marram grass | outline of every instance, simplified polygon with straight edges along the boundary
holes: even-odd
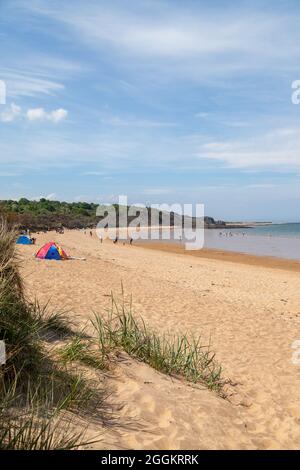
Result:
[[[45,310],[36,303],[31,303],[26,299],[20,274],[20,259],[15,243],[17,235],[15,229],[9,229],[5,221],[0,219],[0,339],[6,341],[7,359],[5,366],[0,366],[0,450],[30,450],[74,449],[86,444],[83,431],[75,432],[76,415],[82,416],[92,410],[102,416],[102,408],[103,393],[94,392],[93,388],[85,377],[68,370],[63,363],[55,362],[47,353],[42,339],[45,333],[57,336],[73,334],[68,322],[61,314],[47,315]]]
[[[221,392],[223,382],[221,376],[222,369],[215,359],[215,355],[208,346],[201,344],[201,338],[189,337],[185,335],[160,335],[149,329],[141,318],[137,319],[133,314],[131,305],[127,308],[123,297],[121,302],[117,302],[112,295],[111,309],[105,318],[96,314],[92,322],[97,333],[99,348],[103,355],[108,354],[112,349],[119,348],[124,350],[131,356],[141,360],[155,369],[168,375],[181,377],[191,382],[205,384],[209,389]]]

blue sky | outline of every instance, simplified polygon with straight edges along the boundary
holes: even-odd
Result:
[[[111,1],[0,0],[0,79],[5,81],[7,89],[6,105],[0,105],[0,198],[45,197],[66,200],[115,201],[119,194],[127,194],[131,203],[205,203],[206,214],[225,219],[300,220],[300,107],[291,103],[292,82],[300,78],[300,15],[297,1],[250,1],[238,2],[189,0],[184,1],[134,0]]]

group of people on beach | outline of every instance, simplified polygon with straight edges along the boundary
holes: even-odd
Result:
[[[119,238],[117,235],[113,241],[114,244],[117,244],[119,242]],[[133,243],[133,239],[131,236],[129,239],[129,244],[132,245]],[[98,236],[98,237],[101,243],[103,243],[103,239],[101,235]],[[93,237],[93,232],[91,229],[89,232],[90,237]],[[85,236],[87,234],[87,230],[85,229],[84,228],[84,232]],[[123,242],[123,245],[125,245],[125,242]]]
[[[119,240],[119,239],[120,238],[116,237],[113,242],[115,244],[117,244]],[[130,238],[129,240],[129,244],[132,245],[133,241],[133,238]],[[126,242],[123,242],[123,246],[125,243]]]
[[[247,234],[244,232],[235,232],[237,233],[229,232],[219,232],[219,236],[221,237],[222,236],[229,237],[227,236],[231,237],[240,235],[244,236]]]

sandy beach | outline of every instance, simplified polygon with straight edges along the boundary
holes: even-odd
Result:
[[[231,381],[226,399],[221,398],[214,392],[166,376],[124,355],[113,372],[106,380],[112,390],[111,405],[119,408],[119,422],[115,427],[104,430],[102,439],[94,448],[145,449],[295,449],[300,446],[300,366],[292,363],[292,343],[300,338],[300,262],[227,253],[210,250],[184,253],[179,247],[157,244],[138,246],[106,241],[101,244],[94,234],[92,238],[81,231],[66,231],[63,235],[51,233],[37,235],[37,246],[19,247],[24,262],[22,270],[28,294],[32,300],[35,296],[42,303],[49,301],[51,309],[68,309],[70,317],[83,326],[92,315],[93,311],[101,313],[108,307],[110,293],[120,294],[122,282],[127,299],[132,294],[134,313],[143,317],[147,325],[160,332],[177,332],[201,335],[205,344],[210,340],[217,359],[223,368],[223,375]],[[59,242],[70,256],[87,259],[61,262],[36,260],[33,255],[42,244],[51,240]],[[101,432],[93,422],[89,433]]]

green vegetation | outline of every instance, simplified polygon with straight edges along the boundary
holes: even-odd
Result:
[[[19,393],[19,380],[17,375],[7,390],[2,388],[0,398],[0,450],[71,450],[88,443],[84,439],[85,429],[75,432],[74,427],[74,419],[72,415],[63,414],[63,410],[68,409],[70,401],[73,399],[71,390],[60,402],[55,402],[51,395],[48,395],[47,400],[40,401],[40,390],[31,384],[28,388],[28,395],[24,396]]]
[[[113,295],[111,309],[106,319],[96,314],[93,323],[98,335],[99,349],[107,354],[116,348],[123,349],[130,355],[148,364],[155,369],[169,375],[181,377],[191,382],[205,384],[209,389],[221,392],[223,383],[221,377],[221,368],[215,361],[215,355],[211,351],[209,347],[201,344],[201,339],[190,338],[185,335],[158,335],[153,331],[149,330],[142,319],[138,320],[133,316],[131,305],[127,309],[123,294],[121,303],[116,302]]]
[[[43,198],[38,201],[31,201],[25,198],[23,198],[18,201],[6,200],[0,202],[0,213],[4,214],[11,224],[20,226],[23,229],[28,228],[34,231],[40,231],[61,228],[59,227],[73,228],[94,227],[99,219],[96,215],[97,204],[83,202],[71,203],[55,201],[51,201]]]
[[[80,228],[91,228],[96,226],[99,221],[103,218],[107,210],[107,206],[92,203],[82,202],[71,203],[55,201],[51,201],[43,198],[38,201],[33,201],[23,198],[18,201],[8,200],[0,201],[0,211],[9,221],[11,225],[17,225],[22,229],[29,229],[33,231],[53,230],[63,227],[71,229]],[[119,224],[120,205],[114,204],[113,206],[116,211],[116,224]],[[100,206],[103,216],[100,217],[95,214]],[[136,216],[129,216],[129,221],[133,220]],[[146,209],[146,220],[148,220],[148,213]],[[125,210],[128,211],[130,207],[126,207]]]
[[[38,201],[29,200],[22,197],[19,201],[9,200],[0,201],[0,214],[4,214],[9,221],[11,225],[17,225],[22,229],[29,229],[34,232],[57,229],[63,227],[71,229],[80,228],[94,228],[104,216],[108,207],[104,205],[99,205],[94,203],[80,202],[66,203],[68,202],[51,201],[43,198]],[[132,222],[137,217],[139,217],[139,222],[143,225],[151,224],[153,221],[155,225],[182,225],[183,221],[183,217],[173,212],[169,213],[160,211],[156,209],[148,207],[144,208],[135,207],[128,217],[128,223]],[[112,204],[116,212],[116,226],[123,224],[123,218],[119,218],[120,212],[125,210],[128,213],[130,206],[120,206],[117,204]],[[224,227],[225,223],[221,221],[215,222],[213,218],[205,216],[204,218],[205,226],[209,228]],[[97,208],[101,209],[102,216],[96,216]],[[191,221],[194,228],[196,223],[196,219],[193,217]]]
[[[47,315],[46,309],[41,309],[37,303],[30,303],[26,300],[19,271],[20,261],[15,250],[16,233],[8,228],[3,220],[0,224],[0,339],[5,341],[7,354],[5,366],[0,366],[0,449],[69,449],[84,445],[84,431],[74,434],[71,430],[75,425],[76,416],[96,415],[106,421],[104,410],[105,393],[99,389],[99,384],[92,383],[82,372],[77,373],[73,363],[67,368],[65,363],[56,359],[55,350],[50,351],[44,337],[74,335],[62,314]]]
[[[71,229],[78,228],[91,228],[96,226],[99,221],[103,218],[108,206],[93,203],[81,202],[66,203],[68,202],[51,201],[43,198],[38,201],[29,200],[24,197],[18,201],[10,200],[6,200],[0,201],[0,214],[4,214],[12,224],[19,225],[23,230],[28,228],[32,231],[38,231],[54,229],[62,227]],[[113,204],[116,214],[116,224],[118,227],[119,221],[119,215],[121,206],[117,204]],[[145,223],[148,222],[148,209],[141,209],[145,215]],[[98,207],[103,215],[100,217],[96,215]],[[129,207],[122,206],[123,210],[129,211]],[[129,216],[129,221],[133,220],[136,216]]]
[[[76,202],[71,203],[55,201],[51,201],[43,198],[38,201],[29,200],[25,198],[21,198],[19,201],[7,200],[2,202],[4,209],[11,213],[18,214],[29,214],[37,216],[49,215],[54,214],[58,215],[77,216],[79,215],[89,217],[94,217],[98,206],[97,204],[84,202]]]
[[[106,357],[104,357],[101,349],[95,351],[95,342],[89,338],[90,339],[84,339],[80,336],[75,336],[68,344],[59,350],[59,354],[61,359],[64,364],[70,363],[78,361],[90,367],[98,369],[105,369],[107,364]]]

